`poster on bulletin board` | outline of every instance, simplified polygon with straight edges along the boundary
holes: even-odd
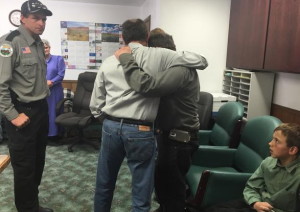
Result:
[[[62,54],[65,60],[66,66],[69,69],[98,69],[104,59],[114,54],[116,50],[123,46],[123,42],[121,34],[121,25],[117,24],[94,23],[90,22],[61,21],[61,42]]]

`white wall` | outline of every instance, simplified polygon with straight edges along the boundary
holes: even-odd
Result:
[[[6,0],[0,0],[0,17],[1,23],[0,32],[0,36],[1,36],[6,33],[7,33],[11,30],[15,30],[17,28],[10,24],[10,23],[8,18],[11,11],[15,9],[20,9],[21,7],[22,1],[14,0],[10,0],[8,4],[8,1]]]
[[[203,71],[198,71],[199,74],[201,90],[213,92],[221,92],[222,86],[223,72],[226,66],[227,42],[229,25],[230,5],[231,1],[229,0],[214,1],[210,0],[161,0],[160,9],[160,27],[172,34],[178,50],[184,50],[193,51],[202,54],[208,59],[209,67]]]
[[[89,4],[66,2],[59,0],[41,0],[53,12],[53,16],[48,17],[46,29],[44,33],[41,37],[49,40],[52,46],[52,54],[61,54],[60,43],[60,21],[102,22],[103,23],[123,23],[126,19],[139,17],[143,19],[151,14],[151,28],[161,27],[171,34],[172,34],[177,45],[177,50],[185,50],[197,52],[206,56],[209,62],[209,67],[204,71],[199,72],[201,86],[201,90],[210,91],[221,91],[222,74],[225,65],[230,4],[230,0],[215,1],[207,0],[146,0],[142,7],[115,6],[96,4]],[[1,5],[0,10],[0,17],[3,22],[1,23],[0,34],[3,34],[9,31],[15,29],[8,21],[8,15],[11,10],[20,8],[24,0],[10,0],[10,4],[4,3],[5,0],[0,0]],[[77,80],[78,73],[84,71],[71,69],[66,71],[65,79]]]
[[[299,98],[300,90],[300,74],[282,73],[277,73],[275,82],[273,98],[273,103],[279,105],[283,106],[300,111],[300,96]]]
[[[198,52],[206,56],[210,65],[206,70],[198,72],[201,86],[201,90],[213,92],[221,92],[222,88],[222,75],[223,71],[226,66],[227,43],[229,26],[230,6],[231,0],[214,1],[210,0],[160,0],[160,4],[157,6],[159,10],[155,17],[159,20],[155,27],[161,27],[171,34],[172,34],[177,45],[178,50],[188,50]],[[300,90],[300,74],[282,73],[277,73],[274,86],[273,103],[300,111],[300,100],[299,96]]]
[[[145,0],[145,1],[141,8],[141,14],[142,19],[144,19],[151,15],[151,24],[150,28],[153,29],[159,26],[160,20],[160,0]]]
[[[54,12],[53,16],[48,18],[47,25],[43,38],[47,38],[52,44],[52,54],[61,54],[60,45],[60,26],[59,24],[61,20],[72,21],[87,21],[109,23],[123,23],[126,19],[139,17],[143,19],[151,14],[151,29],[158,27],[165,29],[168,33],[172,34],[177,45],[177,50],[185,50],[194,51],[205,55],[209,63],[209,67],[203,71],[199,71],[201,90],[213,92],[220,92],[222,88],[222,74],[226,64],[226,53],[229,23],[230,5],[230,0],[160,0],[146,0],[144,4],[139,8],[135,7],[113,6],[94,4],[89,4],[75,3],[51,0],[41,0]],[[300,110],[300,99],[298,96],[300,92],[300,74],[278,73],[274,87],[273,103],[297,110]],[[0,0],[0,18],[1,22],[0,35],[4,34],[15,29],[9,22],[8,15],[11,10],[20,8],[24,0],[10,0],[8,5],[7,0]],[[83,70],[67,70],[65,79],[77,79],[77,74]]]
[[[71,21],[90,22],[107,23],[122,24],[126,20],[130,18],[137,18],[141,17],[141,7],[107,5],[95,4],[89,4],[66,2],[62,1],[48,0],[41,0],[41,2],[47,6],[53,13],[53,16],[47,17],[47,25],[45,31],[41,37],[49,40],[52,46],[51,53],[61,55],[61,48],[60,44],[61,40],[60,33],[60,21]],[[9,24],[8,16],[9,12],[14,9],[20,9],[22,4],[26,0],[9,0],[9,5],[7,0],[0,0],[1,7],[0,8],[0,18],[1,22],[0,35],[2,35],[17,28]],[[86,70],[78,70],[70,69],[66,71],[65,79],[72,80],[77,80],[78,74]]]

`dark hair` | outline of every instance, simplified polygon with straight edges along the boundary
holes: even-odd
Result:
[[[133,41],[138,41],[147,42],[148,34],[148,30],[146,24],[140,19],[132,19],[125,21],[122,25],[122,33],[123,39],[126,45]]]
[[[172,37],[172,36],[166,33],[161,29],[160,28],[156,28],[150,32],[150,35],[148,41],[148,46],[151,47],[158,47],[165,48],[176,51],[176,46]]]
[[[166,33],[163,29],[159,28],[156,28],[150,31],[150,37],[151,35],[160,34],[166,34]]]
[[[286,136],[286,142],[288,147],[296,146],[298,149],[298,156],[300,153],[300,125],[299,125],[295,123],[282,123],[276,128],[275,128],[274,132],[277,131],[281,131],[284,136]]]

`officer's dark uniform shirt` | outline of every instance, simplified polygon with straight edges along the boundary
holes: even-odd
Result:
[[[5,35],[0,38],[0,112],[4,114],[8,120],[14,120],[19,114],[14,107],[10,90],[14,92],[18,101],[26,103],[37,101],[46,98],[49,93],[46,78],[46,67],[44,51],[44,46],[39,36],[35,40],[25,28],[21,25],[17,30]]]

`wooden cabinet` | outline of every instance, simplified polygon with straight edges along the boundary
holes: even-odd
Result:
[[[225,70],[224,72],[223,89],[223,93],[229,94],[237,97],[237,101],[241,102],[244,107],[244,116],[247,120],[257,116],[266,115],[270,115],[270,113],[272,98],[274,79],[274,73],[262,72],[250,72],[250,71],[235,69],[237,70]]]
[[[300,32],[299,28],[300,22],[300,0],[232,0],[231,5],[231,9],[229,31],[227,57],[227,67],[240,68],[254,70],[278,71],[289,72],[296,72],[300,73]]]
[[[283,71],[290,72],[296,72],[300,73],[300,0],[271,0],[269,23],[268,32],[266,53],[265,60],[264,69],[269,70]]]
[[[63,88],[65,88],[69,89],[73,92],[75,93],[77,85],[77,80],[63,80],[62,84]]]
[[[263,67],[265,50],[265,45],[267,33],[268,15],[270,0],[232,0],[231,3],[230,20],[228,41],[227,58],[227,67],[241,68],[246,69],[262,69]]]

